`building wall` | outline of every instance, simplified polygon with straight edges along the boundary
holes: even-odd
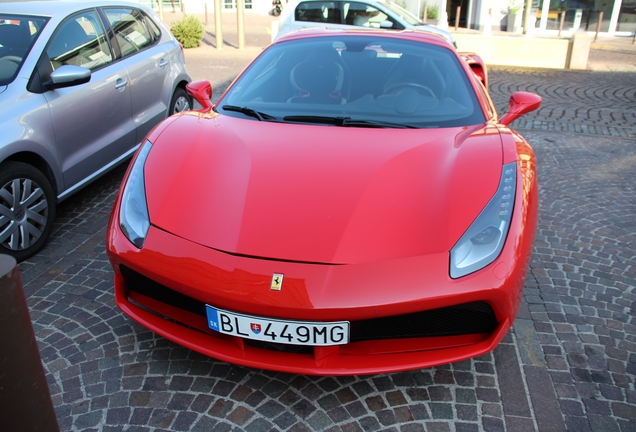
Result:
[[[461,13],[463,20],[461,26],[484,31],[505,31],[507,22],[506,16],[509,7],[526,3],[522,0],[392,0],[396,3],[418,16],[422,15],[426,3],[429,8],[437,6],[439,19],[443,20],[445,16],[447,21],[455,15],[455,9],[457,2],[461,3],[463,9]],[[612,34],[617,30],[618,10],[622,11],[618,30],[630,32],[636,30],[636,10],[632,14],[631,5],[636,5],[636,0],[590,0],[587,7],[584,11],[583,24],[587,23],[589,32],[595,30],[599,9],[604,12],[603,22],[600,30]],[[535,12],[542,8],[544,2],[550,1],[550,10],[554,10],[560,6],[566,9],[564,31],[572,31],[572,21],[577,7],[585,7],[585,3],[578,0],[533,0]],[[186,13],[203,13],[207,3],[208,13],[214,13],[214,0],[181,0]],[[272,8],[272,0],[246,0],[246,11],[254,13],[267,14]],[[559,24],[552,18],[548,24],[537,19],[536,28],[537,32],[557,29]],[[221,0],[223,12],[235,10],[235,0]],[[437,22],[440,27],[447,27],[445,22]],[[612,18],[612,13],[616,8],[616,17]],[[138,0],[143,3],[153,0]],[[623,2],[627,7],[619,8]],[[454,26],[454,20],[447,25]],[[518,12],[522,14],[523,8]]]
[[[604,12],[603,20],[601,26],[601,32],[615,33],[617,29],[618,11],[621,10],[621,22],[623,28],[618,30],[630,32],[636,30],[636,25],[631,25],[632,16],[636,19],[636,10],[633,15],[625,12],[625,8],[620,8],[621,3],[629,0],[592,0],[585,2],[578,0],[533,0],[532,5],[534,16],[540,16],[542,11],[546,12],[545,17],[537,19],[533,29],[535,33],[559,30],[560,20],[557,16],[560,10],[565,10],[565,16],[563,30],[569,32],[576,30],[576,19],[577,9],[579,9],[578,15],[583,17],[578,27],[588,31],[595,31],[599,16],[599,10]],[[506,27],[506,12],[509,7],[519,4],[519,0],[470,0],[472,3],[470,28],[477,29],[484,31],[490,18],[492,31],[503,31]],[[518,13],[523,15],[523,7]],[[525,2],[521,3],[525,7]]]

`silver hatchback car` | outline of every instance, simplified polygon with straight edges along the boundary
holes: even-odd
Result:
[[[158,123],[173,113],[189,109],[193,102],[184,87],[191,80],[187,72],[182,47],[153,11],[136,3],[105,1],[97,2],[4,2],[0,8],[0,252],[12,255],[19,261],[30,257],[44,245],[51,231],[57,203],[132,155],[146,134]]]

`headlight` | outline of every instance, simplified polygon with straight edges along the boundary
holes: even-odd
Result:
[[[149,217],[147,207],[144,180],[144,166],[152,145],[149,141],[146,141],[136,157],[134,164],[131,170],[124,188],[119,215],[120,227],[125,236],[138,248],[142,247],[150,225]]]
[[[500,254],[507,236],[512,216],[516,187],[516,162],[507,164],[503,167],[501,179],[497,192],[464,234],[451,250],[450,257],[450,276],[455,279],[476,271],[493,262]]]

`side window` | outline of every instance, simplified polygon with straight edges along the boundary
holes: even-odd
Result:
[[[298,5],[295,11],[295,17],[296,21],[326,23],[337,24],[341,24],[341,16],[338,2],[327,1],[325,2],[305,2]]]
[[[73,16],[60,25],[52,39],[47,50],[47,55],[54,70],[63,65],[75,65],[94,70],[112,61],[112,56],[102,24],[94,10],[89,10]]]
[[[154,35],[155,39],[155,40],[159,40],[161,36],[161,31],[153,20],[147,16],[148,15],[143,14],[146,23]]]
[[[46,19],[26,16],[14,16],[6,14],[0,14],[0,86],[4,86],[14,80],[34,41],[39,37],[41,30],[46,23]]]
[[[343,3],[343,11],[346,24],[351,25],[375,28],[380,28],[380,24],[384,21],[388,20],[388,16],[374,7],[363,3],[349,2]]]
[[[154,34],[149,31],[139,10],[130,8],[105,8],[104,12],[110,24],[113,29],[123,57],[133,54],[153,44],[155,40]]]

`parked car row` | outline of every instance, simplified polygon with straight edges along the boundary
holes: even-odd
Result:
[[[55,215],[56,204],[132,155],[148,132],[158,123],[173,113],[189,109],[193,102],[184,87],[191,80],[185,68],[184,52],[168,29],[151,10],[135,3],[42,1],[3,3],[0,12],[0,250],[20,260],[28,258],[43,246],[51,231]]]

